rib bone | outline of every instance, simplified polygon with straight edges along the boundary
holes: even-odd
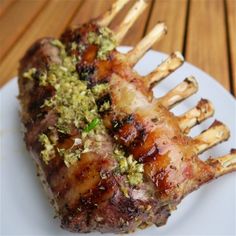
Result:
[[[180,128],[185,134],[189,133],[190,129],[196,125],[200,123],[206,119],[210,117],[214,114],[214,108],[211,102],[205,99],[201,99],[198,103],[197,106],[191,109],[179,117],[179,124]]]
[[[220,143],[228,139],[230,135],[229,129],[222,123],[216,120],[213,123],[209,128],[201,133],[201,134],[194,138],[195,143],[194,148],[196,154],[202,153],[203,152],[219,143]]]
[[[119,43],[120,43],[124,37],[127,32],[130,28],[135,22],[136,20],[139,16],[144,10],[147,6],[147,2],[144,0],[138,0],[131,9],[128,13],[125,18],[121,23],[121,24],[116,27],[113,31],[116,39],[118,44]]]
[[[96,20],[97,24],[101,26],[106,26],[110,24],[110,23],[117,14],[128,2],[128,0],[118,0],[113,4],[112,4],[111,8],[101,16],[99,16]]]
[[[160,103],[167,108],[170,109],[175,105],[183,100],[187,98],[193,94],[198,90],[198,85],[196,79],[193,77],[189,77],[179,84],[165,95],[157,100]]]
[[[152,87],[154,83],[156,83],[160,81],[174,71],[183,64],[184,60],[184,59],[180,52],[174,52],[164,61],[151,73],[145,77],[146,82],[148,87]]]
[[[236,171],[236,149],[232,149],[231,152],[231,153],[221,157],[212,159],[213,158],[209,158],[206,162],[210,165],[216,169],[216,177],[218,177],[227,173],[229,173],[233,171]]]
[[[163,23],[158,23],[140,42],[136,45],[134,49],[130,51],[127,55],[127,58],[129,58],[129,61],[130,65],[134,65],[154,43],[162,38],[167,32],[167,28],[165,24]]]

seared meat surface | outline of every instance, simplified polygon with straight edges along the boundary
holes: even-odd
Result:
[[[119,40],[114,33],[102,25],[99,19],[66,31],[59,40],[51,38],[44,38],[34,43],[21,60],[19,71],[19,83],[22,121],[26,127],[25,140],[27,147],[34,157],[40,174],[60,218],[62,227],[73,232],[89,232],[93,231],[123,233],[130,232],[154,224],[158,226],[165,224],[170,214],[185,195],[219,175],[235,170],[235,164],[223,165],[225,158],[211,159],[205,162],[198,159],[198,154],[213,145],[228,138],[229,132],[221,122],[215,122],[209,130],[194,138],[185,135],[192,126],[210,116],[211,104],[203,99],[197,107],[178,118],[168,110],[175,104],[178,88],[160,99],[154,99],[150,87],[158,80],[153,78],[161,73],[157,70],[149,77],[141,77],[133,69],[135,51],[130,52],[129,56],[120,53],[115,49]],[[191,78],[185,80],[182,86],[188,91],[194,88],[194,82]],[[180,65],[172,65],[173,61],[162,73],[164,77]],[[174,53],[170,60],[177,60]],[[212,136],[217,134],[218,138],[212,140]],[[232,159],[233,153],[227,156]]]

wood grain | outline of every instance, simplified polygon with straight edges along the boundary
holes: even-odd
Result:
[[[186,59],[190,62],[199,67],[207,72],[220,82],[228,90],[230,86],[229,80],[228,61],[227,49],[226,30],[225,24],[224,5],[223,0],[192,0],[190,6],[190,13],[188,25],[187,39],[186,52]]]
[[[206,71],[218,80],[225,88],[229,89],[231,85],[232,90],[236,95],[236,0],[149,0],[149,7],[129,31],[122,44],[134,46],[158,21],[165,21],[168,27],[168,33],[166,37],[154,45],[154,49],[170,53],[177,50],[181,51],[185,51],[186,59]],[[58,36],[65,28],[69,24],[81,24],[105,12],[115,0],[6,0],[0,0],[0,59],[0,87],[13,76],[17,73],[18,62],[25,52],[28,47],[37,39],[44,36]],[[120,23],[136,0],[131,0],[115,18],[110,27]],[[231,84],[229,78],[232,78]]]
[[[20,59],[24,54],[26,50],[33,42],[39,38],[46,36],[54,36],[56,37],[60,35],[67,25],[76,10],[80,5],[81,1],[69,1],[51,0],[48,4],[44,10],[39,15],[24,34],[17,42],[1,63],[0,66],[0,72],[1,78],[0,85],[2,85],[12,77],[16,75],[17,71],[18,63]]]
[[[0,43],[1,47],[0,56],[0,61],[8,51],[13,44],[20,36],[29,25],[31,23],[33,19],[42,8],[46,2],[46,0],[39,0],[31,1],[19,0],[14,4],[12,5],[2,17],[0,21]]]
[[[168,0],[170,1],[162,0],[155,0],[151,15],[150,20],[148,24],[148,31],[159,21],[165,22],[168,28],[168,32],[166,36],[159,42],[155,44],[153,48],[159,51],[169,53],[173,52],[177,50],[182,52],[183,48],[185,29],[185,25],[187,9],[187,0]]]
[[[114,4],[115,0],[98,0],[100,1],[94,0],[85,0],[87,1],[83,1],[83,3],[81,7],[77,12],[72,21],[70,24],[70,25],[74,26],[82,24],[88,21],[97,17],[101,14],[103,13],[111,7],[111,6],[113,2]],[[92,7],[92,6],[96,6],[97,7]]]
[[[235,96],[236,94],[236,1],[234,0],[228,0],[226,1],[227,13],[228,13],[227,18],[229,33],[230,59],[232,74],[232,89]]]
[[[16,0],[1,0],[0,3],[0,16],[6,11],[9,6],[13,4]]]

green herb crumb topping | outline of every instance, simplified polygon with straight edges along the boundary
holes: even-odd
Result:
[[[65,56],[62,60],[62,64],[55,64],[51,65],[49,70],[40,77],[40,84],[44,86],[49,84],[53,86],[56,91],[55,95],[49,99],[45,100],[43,107],[44,106],[48,106],[54,108],[59,115],[57,123],[57,127],[60,132],[69,134],[73,125],[77,128],[81,129],[81,128],[86,126],[89,123],[93,121],[93,119],[97,118],[97,110],[95,101],[92,95],[91,90],[87,89],[87,82],[79,80],[78,74],[76,71],[75,64],[71,58],[65,54]]]
[[[49,85],[53,86],[56,91],[54,96],[44,101],[43,107],[51,107],[58,115],[56,126],[57,130],[62,133],[70,134],[72,129],[75,127],[82,132],[82,142],[84,146],[83,152],[81,149],[57,149],[59,155],[63,157],[66,165],[67,166],[73,165],[76,161],[80,159],[80,154],[90,150],[92,144],[89,145],[89,137],[83,133],[91,133],[93,130],[94,137],[99,137],[99,135],[105,128],[98,117],[98,112],[95,100],[91,90],[87,88],[87,81],[81,81],[75,67],[76,63],[73,57],[68,56],[62,43],[58,40],[53,40],[52,44],[60,48],[61,61],[61,64],[51,64],[48,71],[42,72],[39,78],[39,82],[41,86],[45,86]],[[41,153],[44,161],[47,163],[47,158],[51,157],[51,150],[48,141],[46,146],[44,144],[44,149]],[[46,135],[44,135],[44,139],[49,141]]]
[[[95,99],[101,97],[101,95],[103,95],[107,93],[108,93],[109,89],[109,84],[107,83],[101,83],[103,84],[99,84],[95,85],[92,89],[92,92],[95,98]]]
[[[51,40],[51,43],[52,45],[62,49],[64,49],[64,45],[63,44],[60,40],[56,39]]]
[[[135,160],[134,160],[132,155],[129,155],[127,158],[124,153],[121,149],[116,149],[115,148],[114,153],[119,164],[119,170],[122,174],[126,174],[127,176],[127,178],[130,184],[135,186],[143,182],[143,174],[144,170],[143,168],[143,164],[139,163]]]
[[[67,167],[69,167],[69,166],[74,164],[75,163],[80,159],[81,151],[80,149],[73,150],[73,151],[70,149],[59,149],[58,147],[57,151],[58,150],[59,155],[63,157],[64,158],[64,162]]]
[[[103,112],[109,110],[110,106],[110,102],[108,101],[107,101],[103,103],[99,109],[99,112]]]
[[[98,33],[93,32],[89,32],[88,37],[88,41],[90,44],[94,44],[99,46],[99,48],[97,54],[97,58],[100,59],[105,60],[107,57],[108,53],[114,49],[117,45],[116,41],[113,36],[112,32],[107,28],[106,27],[102,27],[100,28]]]
[[[74,56],[68,56],[66,52],[65,47],[59,40],[52,40],[52,44],[60,49],[61,64],[51,64],[48,70],[40,73],[39,78],[39,82],[40,86],[53,86],[56,91],[54,96],[44,101],[43,107],[49,107],[58,114],[57,122],[55,127],[58,132],[69,134],[74,127],[81,131],[80,147],[72,147],[68,149],[63,149],[57,148],[57,139],[53,140],[45,134],[39,134],[39,141],[43,147],[41,154],[43,161],[47,164],[57,153],[62,157],[66,166],[69,167],[78,161],[82,153],[99,150],[104,139],[104,134],[106,130],[100,119],[99,113],[110,109],[111,105],[109,101],[105,102],[98,110],[95,100],[108,93],[109,89],[109,84],[98,84],[90,89],[87,86],[87,81],[81,81],[76,70],[76,65],[79,59]],[[135,186],[143,182],[143,165],[134,160],[132,155],[127,156],[124,152],[121,147],[114,146],[113,152],[118,164],[117,171],[127,177],[127,184]],[[109,52],[115,48],[116,44],[110,32],[107,28],[100,28],[98,33],[90,32],[88,36],[88,41],[99,46],[97,57],[105,60]],[[23,74],[24,78],[33,79],[36,69],[32,68]],[[79,50],[79,45],[72,43],[71,50]],[[128,191],[125,195],[128,197]]]
[[[41,152],[41,157],[42,155],[43,160],[47,165],[49,161],[53,158],[55,154],[54,145],[49,139],[46,134],[40,134],[39,137],[39,141],[43,147],[44,148]]]
[[[23,77],[28,79],[33,80],[33,76],[34,76],[36,72],[36,68],[30,68],[29,70],[23,73]]]

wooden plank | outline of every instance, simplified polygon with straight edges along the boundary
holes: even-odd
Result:
[[[0,56],[0,60],[1,60],[13,44],[19,37],[29,25],[32,21],[33,19],[42,8],[46,2],[46,0],[39,0],[31,1],[19,0],[14,4],[12,5],[2,17],[0,21],[0,43],[1,47]]]
[[[85,23],[86,22],[97,17],[101,14],[103,13],[111,7],[112,3],[116,2],[114,1],[116,0],[98,0],[100,1],[94,0],[85,0],[87,1],[83,1],[83,3],[77,13],[72,20],[71,25],[73,26]]]
[[[227,89],[229,89],[229,81],[228,62],[227,49],[226,30],[224,10],[224,4],[223,0],[192,0],[190,6],[190,12],[188,28],[187,36],[186,55],[186,59],[190,62],[199,67],[207,72],[215,78]]]
[[[182,52],[183,48],[185,29],[185,25],[187,9],[187,0],[155,0],[152,12],[148,26],[148,31],[159,21],[165,22],[168,28],[168,32],[166,36],[159,42],[154,45],[153,48],[159,51],[170,53],[178,50]]]
[[[115,0],[109,0],[111,1],[103,0],[98,0],[100,1],[92,0],[86,0],[72,21],[71,25],[78,25],[85,22],[90,21],[88,20],[93,19],[103,13],[110,8],[110,7]],[[151,1],[149,1],[149,5],[148,7],[142,15],[132,27],[129,31],[127,35],[124,39],[122,43],[122,44],[129,45],[135,45],[140,39],[143,35],[151,4]],[[121,11],[115,18],[111,24],[111,28],[120,23],[121,21],[127,13],[130,8],[136,1],[137,0],[131,0]],[[96,7],[92,8],[90,7],[94,5],[96,5]]]
[[[233,86],[232,91],[236,96],[236,1],[234,0],[227,0],[226,3],[227,11],[228,15],[227,13],[228,21],[227,19],[229,32],[230,54],[230,60],[232,72],[232,80],[233,78],[232,84]]]
[[[70,22],[71,18],[79,6],[82,0],[78,1],[70,0],[65,1],[55,0],[51,0],[48,4],[35,20],[24,34],[14,46],[4,59],[0,65],[0,85],[1,87],[4,83],[17,74],[17,69],[19,60],[24,54],[28,47],[37,39],[46,36],[51,36],[58,37],[63,31],[69,22]]]
[[[1,0],[0,3],[0,16],[6,11],[8,7],[16,1],[17,0]]]

